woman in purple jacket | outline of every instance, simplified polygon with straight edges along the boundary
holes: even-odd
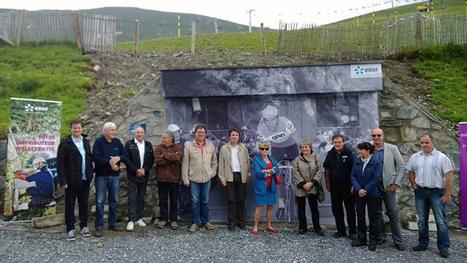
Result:
[[[382,163],[375,158],[373,158],[374,146],[368,142],[364,142],[357,145],[359,156],[355,160],[352,169],[351,176],[351,180],[354,194],[356,195],[356,204],[358,228],[357,240],[352,242],[352,247],[363,246],[367,245],[365,211],[368,206],[369,228],[369,241],[368,248],[372,251],[376,250],[377,234],[377,230],[380,229],[382,223],[378,218],[377,211],[381,210],[382,203],[381,196],[382,194],[380,186],[381,185]]]

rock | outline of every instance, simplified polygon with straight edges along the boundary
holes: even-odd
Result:
[[[389,126],[386,126],[381,124],[380,127],[382,127],[384,131],[384,135],[385,141],[389,142],[390,143],[395,143],[399,142],[400,138],[400,133],[398,128],[394,128],[390,127],[391,128],[385,128]]]
[[[89,119],[89,115],[85,114],[83,115],[81,115],[80,118],[83,122],[85,122]]]
[[[430,128],[430,122],[427,118],[423,117],[420,117],[413,119],[410,124],[415,127],[417,128],[428,129]]]
[[[431,124],[431,128],[437,130],[443,129],[442,128],[442,126],[440,124],[433,122]]]
[[[404,142],[408,142],[415,141],[417,138],[417,130],[416,130],[413,128],[406,127],[402,127],[401,130],[401,135]]]
[[[401,119],[412,119],[417,115],[418,111],[418,110],[411,106],[403,106],[398,110],[397,115],[397,117]]]
[[[383,118],[391,118],[392,116],[390,112],[388,111],[381,111],[380,113],[380,117]]]
[[[32,219],[32,226],[35,228],[43,228],[56,226],[65,224],[65,217],[64,213],[60,213],[54,215],[46,216],[35,218]]]
[[[418,149],[415,143],[409,142],[411,143],[404,143],[399,146],[399,149],[402,155],[410,155],[418,151]]]

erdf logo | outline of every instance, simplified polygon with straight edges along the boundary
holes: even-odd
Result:
[[[28,104],[24,106],[26,112],[32,112],[41,111],[43,112],[48,111],[48,107],[36,106],[30,105],[32,104]]]

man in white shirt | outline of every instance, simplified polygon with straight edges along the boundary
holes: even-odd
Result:
[[[409,180],[415,193],[415,201],[418,218],[419,240],[419,244],[412,249],[415,251],[423,251],[427,250],[429,242],[429,235],[428,224],[429,208],[432,207],[437,227],[437,244],[440,256],[446,258],[449,256],[449,251],[450,243],[447,224],[445,214],[445,206],[451,202],[451,196],[453,185],[453,168],[451,162],[447,156],[434,148],[434,137],[428,133],[420,137],[421,151],[412,155],[407,164],[407,169],[409,172]]]
[[[128,214],[129,220],[127,226],[127,231],[132,231],[135,225],[142,227],[146,226],[146,225],[142,218],[144,210],[144,199],[148,182],[149,173],[154,163],[154,157],[152,144],[145,140],[145,130],[141,127],[135,128],[135,137],[126,142],[125,146],[128,156],[128,163],[126,164],[127,174],[128,200]]]
[[[228,210],[229,230],[234,231],[236,226],[243,230],[245,227],[245,218],[246,214],[245,201],[245,193],[247,180],[250,175],[250,162],[248,149],[244,144],[239,143],[240,133],[237,129],[232,129],[229,133],[230,141],[221,147],[219,155],[219,178],[223,186],[227,188]]]

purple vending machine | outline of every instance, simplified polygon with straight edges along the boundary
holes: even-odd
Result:
[[[461,223],[461,227],[463,230],[467,230],[467,122],[461,122],[459,124],[460,138],[459,136],[460,158],[460,211],[461,215],[460,217]]]

